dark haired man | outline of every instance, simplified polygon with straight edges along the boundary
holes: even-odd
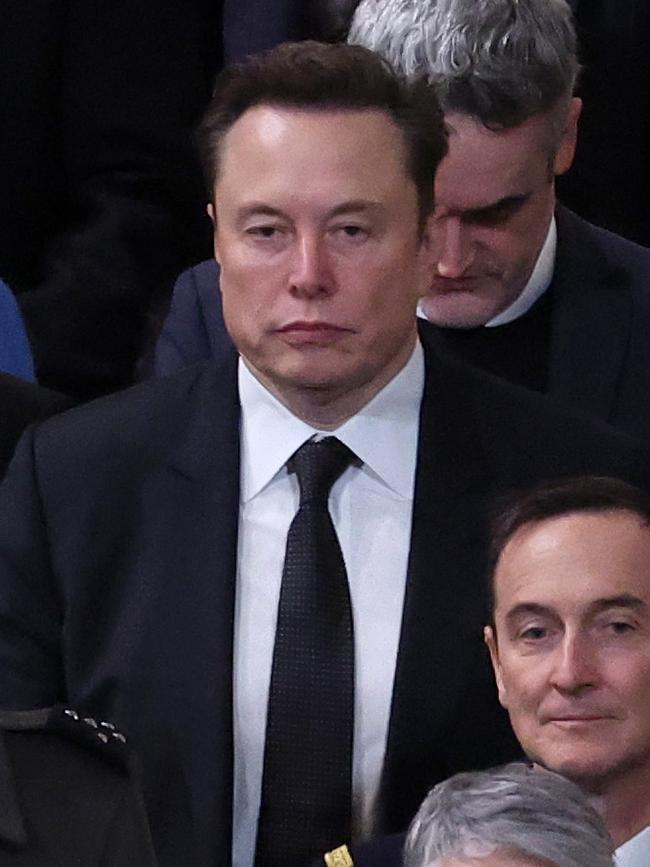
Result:
[[[528,758],[577,782],[593,799],[617,848],[616,867],[642,867],[650,861],[650,572],[650,496],[616,480],[595,478],[574,480],[536,488],[503,514],[495,530],[493,582],[494,605],[493,624],[484,631],[494,667],[501,702],[507,710],[516,735]]]
[[[639,455],[623,438],[547,408],[542,400],[440,358],[418,342],[415,311],[427,271],[427,237],[423,228],[445,139],[438,109],[424,84],[403,84],[379,57],[363,48],[302,42],[244,61],[220,78],[204,127],[216,254],[221,265],[224,316],[239,353],[224,351],[222,359],[93,404],[33,431],[24,439],[0,496],[0,704],[30,707],[61,697],[121,725],[142,757],[146,798],[157,852],[163,867],[302,864],[342,840],[405,826],[430,783],[464,767],[492,764],[513,750],[508,724],[497,703],[480,636],[485,604],[481,587],[487,502],[494,493],[541,478],[591,470],[636,477]],[[420,689],[435,670],[436,694]]]
[[[554,180],[568,169],[573,159],[582,102],[573,96],[578,68],[576,40],[569,6],[561,0],[361,0],[353,16],[349,41],[376,50],[403,73],[428,76],[443,108],[449,133],[449,149],[436,174],[431,280],[419,312],[437,327],[422,332],[453,354],[506,379],[551,396],[647,441],[650,431],[650,251],[589,224],[556,203]],[[164,373],[214,353],[226,338],[220,316],[215,264],[211,261],[195,267],[180,277],[157,349],[157,370]]]
[[[488,574],[493,598],[492,625],[485,626],[485,638],[493,663],[501,702],[508,711],[515,734],[527,758],[574,781],[587,793],[602,817],[615,846],[616,867],[645,867],[650,861],[650,577],[650,498],[647,493],[614,478],[582,477],[538,485],[503,508],[493,526]],[[396,867],[401,864],[405,835],[381,838],[352,851],[355,867]]]

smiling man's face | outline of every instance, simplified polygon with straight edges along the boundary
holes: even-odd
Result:
[[[617,510],[599,513],[577,512],[523,526],[514,534],[501,553],[494,575],[495,603],[494,629],[486,627],[486,637],[496,676],[500,700],[509,713],[516,736],[529,758],[570,778],[592,791],[602,791],[608,782],[632,774],[650,779],[650,529],[637,514]]]

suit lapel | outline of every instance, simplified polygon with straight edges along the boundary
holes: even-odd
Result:
[[[565,209],[559,208],[557,213],[558,227],[558,245],[552,290],[554,294],[551,333],[548,392],[565,403],[607,420],[613,409],[618,383],[631,328],[631,296],[623,274],[610,267],[589,226]]]
[[[236,384],[236,357],[234,353],[223,366],[210,366],[196,383],[183,435],[160,476],[154,497],[168,513],[161,521],[161,530],[166,528],[166,535],[161,541],[161,554],[170,576],[165,610],[171,611],[168,629],[173,629],[183,643],[167,641],[162,634],[160,652],[169,671],[169,688],[174,690],[165,712],[176,717],[173,728],[181,733],[179,746],[185,779],[178,781],[191,802],[191,817],[197,849],[195,864],[230,863],[232,799],[232,681],[234,602],[239,501],[239,405]],[[168,862],[183,863],[190,841],[176,841],[178,862],[168,855]],[[174,653],[168,655],[164,645],[173,645]]]
[[[438,362],[432,362],[432,352],[426,352],[428,374],[422,403],[410,556],[402,627],[393,694],[391,718],[382,783],[378,821],[381,828],[401,828],[405,810],[414,810],[432,779],[446,776],[444,748],[440,741],[449,717],[467,685],[464,668],[470,646],[481,640],[484,606],[482,587],[482,553],[485,549],[485,501],[489,485],[479,437],[474,428],[468,406]]]

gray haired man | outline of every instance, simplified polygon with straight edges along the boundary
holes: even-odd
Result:
[[[344,846],[324,856],[327,867],[480,867],[612,867],[612,842],[600,816],[577,785],[558,774],[522,763],[513,763],[484,771],[459,773],[436,785],[425,798],[409,828],[405,844],[403,835],[380,838],[351,852]]]
[[[436,336],[454,353],[509,380],[553,396],[641,437],[650,433],[650,400],[639,399],[650,392],[650,252],[593,226],[556,205],[554,179],[570,167],[575,149],[581,103],[573,94],[579,67],[571,10],[565,0],[362,0],[355,11],[348,40],[378,51],[405,75],[427,75],[443,108],[449,133],[449,150],[436,175],[435,247],[430,288],[420,312],[437,326]]]
[[[609,867],[613,864],[610,839],[599,816],[576,785],[554,773],[520,764],[512,764],[487,771],[458,774],[435,786],[424,801],[410,827],[406,843],[404,859],[404,867],[588,867]]]

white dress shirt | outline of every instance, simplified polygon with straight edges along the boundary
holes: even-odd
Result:
[[[483,327],[491,328],[510,323],[523,316],[544,293],[550,286],[554,272],[557,244],[557,229],[554,215],[551,220],[545,240],[526,285],[520,294],[511,305],[487,322]],[[418,316],[425,319],[427,318],[420,303],[418,307]]]
[[[615,850],[615,861],[616,867],[650,867],[650,826],[648,826]]]
[[[239,389],[242,412],[241,441],[241,484],[234,647],[234,794],[233,867],[252,867],[259,810],[268,695],[280,589],[288,527],[300,504],[297,479],[286,471],[286,460],[307,440],[316,435],[335,435],[357,455],[363,465],[348,467],[332,488],[328,503],[346,565],[352,605],[355,645],[355,689],[353,771],[353,820],[359,834],[370,835],[385,750],[399,637],[409,551],[421,399],[424,385],[424,359],[418,342],[407,365],[359,412],[334,431],[318,431],[292,414],[256,380],[240,358]]]

